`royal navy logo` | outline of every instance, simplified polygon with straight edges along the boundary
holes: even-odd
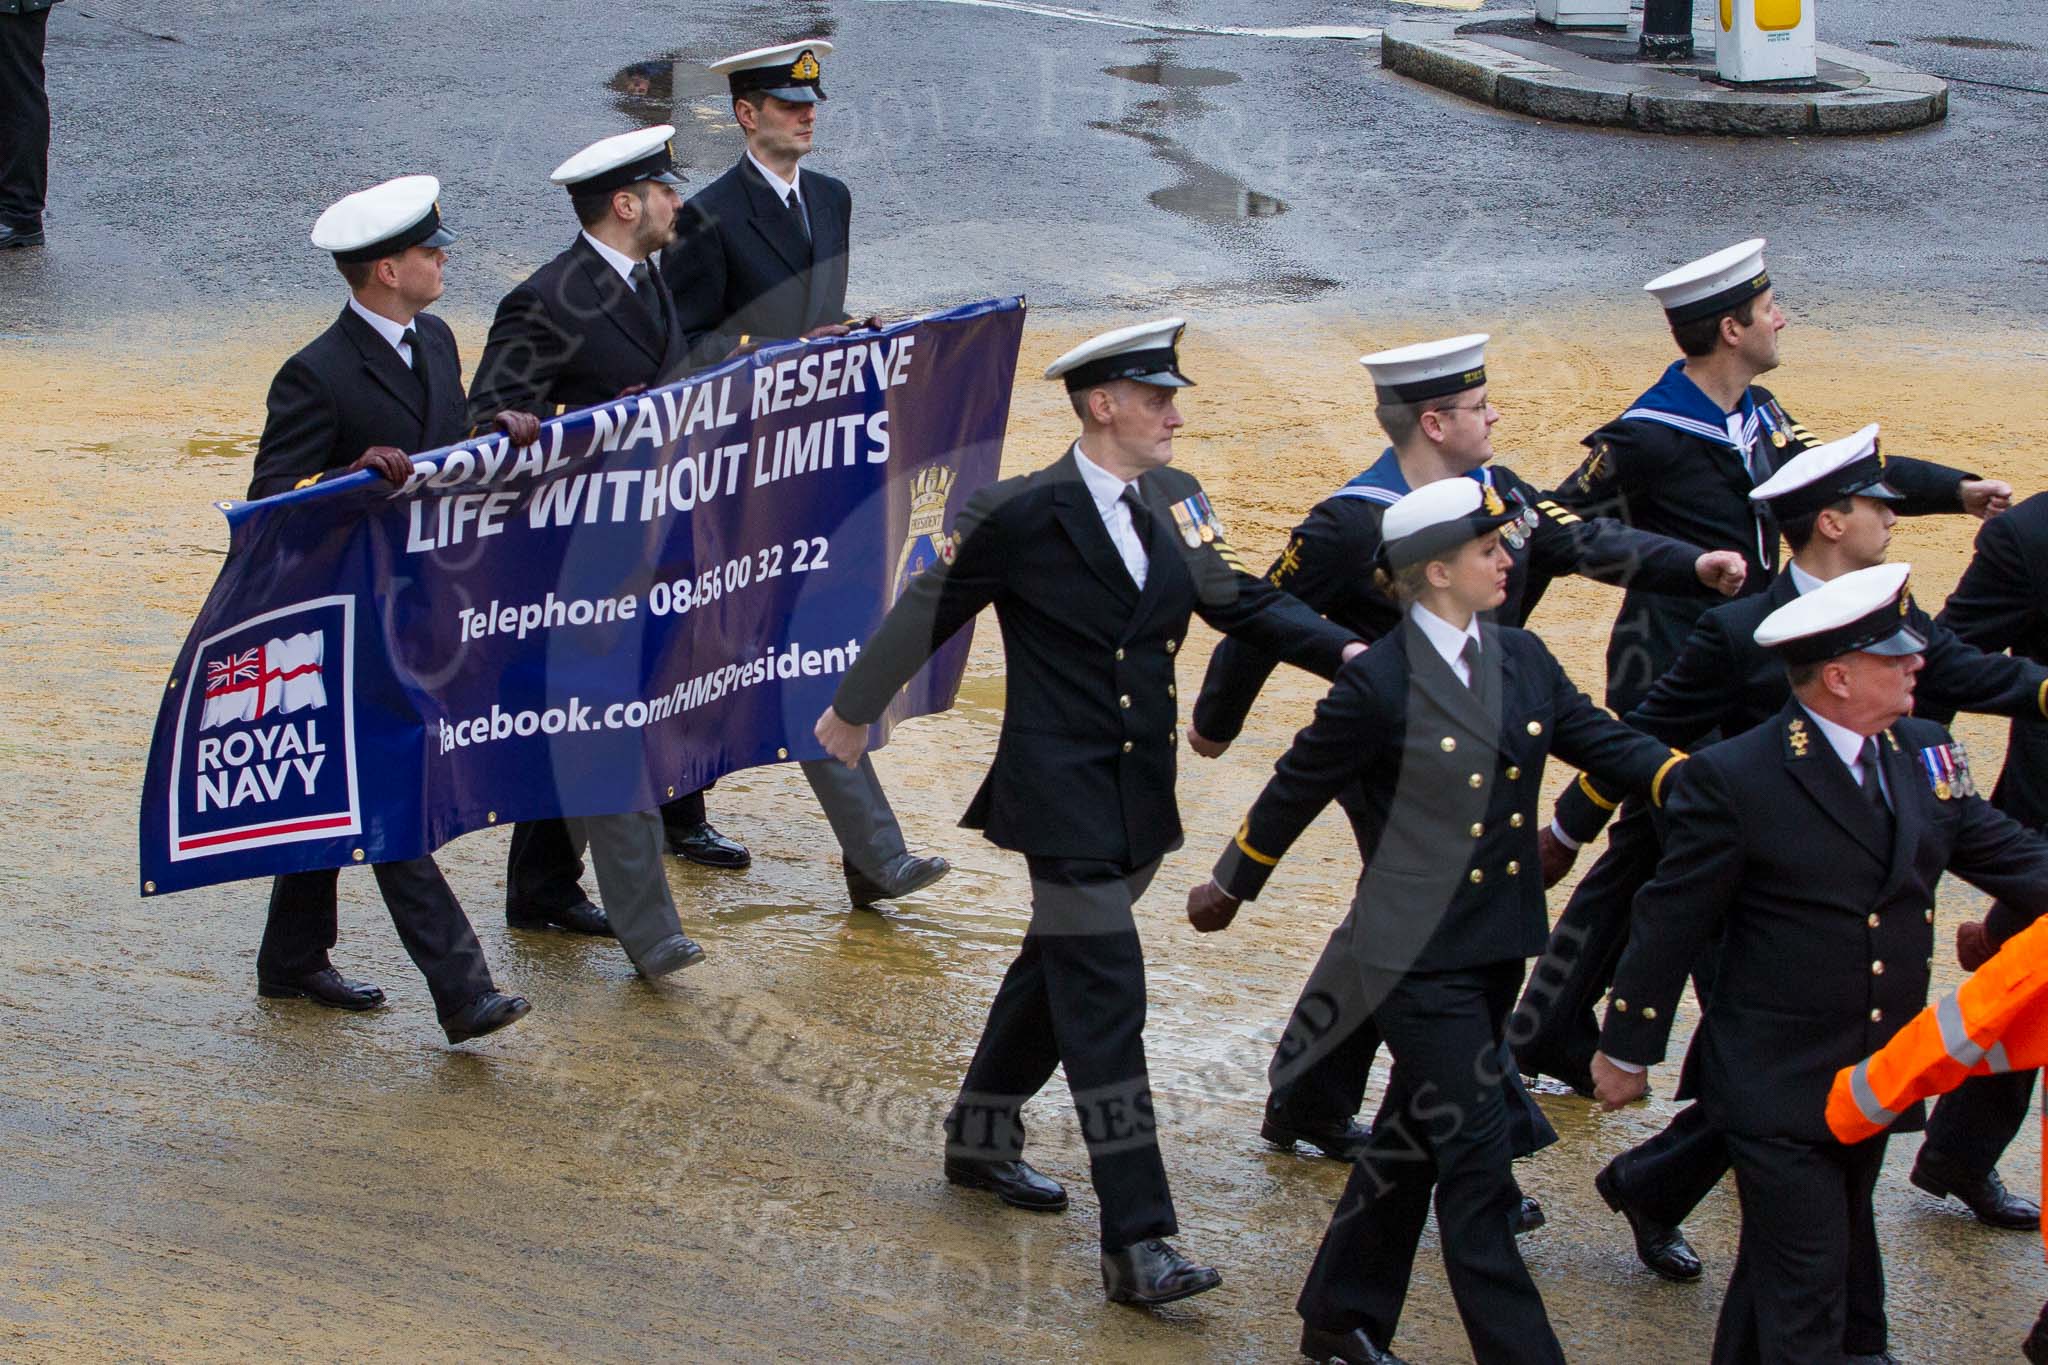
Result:
[[[169,857],[175,861],[361,832],[353,738],[352,660],[355,598],[344,595],[313,600],[256,616],[201,642],[186,678],[171,766],[175,790],[168,804]]]
[[[933,465],[917,470],[910,482],[910,507],[907,537],[897,565],[892,598],[900,598],[915,577],[936,566],[951,563],[957,551],[957,538],[947,531],[947,512],[950,493],[957,477],[956,472],[947,466]]]

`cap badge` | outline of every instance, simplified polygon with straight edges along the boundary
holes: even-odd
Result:
[[[792,66],[790,75],[794,79],[800,81],[816,81],[820,75],[820,66],[810,50],[806,49]]]

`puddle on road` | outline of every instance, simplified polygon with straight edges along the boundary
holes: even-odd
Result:
[[[1279,197],[1253,189],[1244,180],[1193,154],[1179,139],[1163,129],[1193,123],[1213,108],[1196,91],[1240,83],[1241,76],[1221,68],[1176,65],[1168,48],[1148,62],[1104,68],[1106,74],[1171,93],[1139,102],[1119,122],[1095,122],[1089,127],[1131,137],[1144,143],[1180,175],[1177,182],[1147,195],[1153,206],[1209,226],[1228,226],[1285,213],[1287,206]]]
[[[1105,68],[1105,73],[1141,84],[1177,89],[1211,88],[1236,84],[1243,79],[1235,73],[1211,67],[1180,67],[1156,60],[1150,63]]]
[[[1917,41],[1960,49],[1996,51],[2035,51],[2034,45],[2016,41],[1961,35],[1919,35]]]

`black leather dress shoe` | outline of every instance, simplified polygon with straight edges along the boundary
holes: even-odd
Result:
[[[1923,1144],[1909,1177],[1912,1184],[1939,1198],[1954,1196],[1967,1206],[1980,1222],[1988,1226],[2005,1229],[2034,1229],[2040,1226],[2041,1211],[2037,1203],[2008,1191],[1995,1168],[1981,1175],[1965,1171],[1953,1159]]]
[[[1021,1159],[1012,1161],[987,1161],[949,1157],[944,1161],[944,1174],[949,1183],[969,1188],[991,1191],[1005,1204],[1035,1212],[1061,1212],[1068,1207],[1068,1194],[1059,1183],[1041,1173]]]
[[[1171,1303],[1217,1287],[1221,1281],[1220,1272],[1192,1261],[1165,1241],[1156,1237],[1116,1251],[1103,1251],[1101,1258],[1105,1293],[1110,1301],[1149,1306]]]
[[[1547,1215],[1538,1201],[1533,1197],[1523,1194],[1513,1219],[1513,1229],[1516,1236],[1526,1235],[1539,1229],[1547,1223]]]
[[[614,931],[602,909],[586,899],[575,905],[549,910],[516,910],[508,908],[507,921],[511,928],[523,930],[553,930],[597,936],[615,937]]]
[[[706,821],[682,830],[669,830],[666,835],[667,850],[672,854],[701,865],[723,869],[741,869],[750,865],[751,855],[745,846],[722,835]]]
[[[356,1011],[372,1010],[385,1002],[385,993],[374,984],[345,979],[332,966],[294,978],[267,979],[259,975],[258,988],[260,996],[274,999],[305,998],[327,1007]]]
[[[1845,1365],[1900,1365],[1900,1361],[1888,1351],[1884,1352],[1846,1355],[1844,1359]]]
[[[485,992],[451,1017],[443,1021],[443,1027],[450,1044],[459,1044],[504,1028],[528,1013],[531,1005],[522,997],[508,996],[494,990]]]
[[[676,972],[701,960],[704,955],[701,946],[685,935],[677,933],[659,941],[635,963],[636,970],[644,977],[651,980]]]
[[[1659,1223],[1639,1213],[1622,1198],[1610,1164],[1595,1177],[1595,1188],[1610,1208],[1623,1215],[1631,1227],[1638,1257],[1645,1266],[1661,1277],[1680,1282],[1696,1280],[1702,1272],[1701,1262],[1685,1238],[1681,1227]]]
[[[2048,1365],[2048,1304],[2044,1304],[2041,1315],[2023,1342],[2021,1348],[2024,1358],[2033,1365]]]
[[[1301,1354],[1323,1365],[1406,1365],[1402,1360],[1375,1343],[1362,1328],[1344,1332],[1327,1331],[1304,1325],[1300,1345]]]
[[[39,224],[32,226],[0,223],[0,250],[43,245],[45,241],[44,231]]]
[[[1306,1144],[1324,1157],[1343,1162],[1354,1162],[1365,1149],[1372,1135],[1371,1127],[1349,1117],[1340,1123],[1330,1122],[1298,1123],[1277,1112],[1269,1101],[1261,1128],[1261,1136],[1276,1147],[1289,1151],[1298,1143]]]
[[[916,857],[906,852],[891,858],[876,877],[870,877],[849,863],[844,866],[845,879],[851,904],[857,909],[869,909],[877,902],[907,896],[937,881],[950,871],[950,864],[942,857]]]

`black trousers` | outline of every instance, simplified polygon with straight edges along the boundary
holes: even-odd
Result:
[[[45,10],[21,15],[0,14],[0,223],[27,228],[39,227],[47,193],[47,163],[50,138],[50,108],[45,87],[43,56],[49,12]]]
[[[483,951],[463,910],[432,857],[373,865],[371,869],[404,948],[427,981],[440,1018],[447,1019],[494,986]],[[256,961],[260,979],[287,980],[332,966],[328,954],[338,941],[337,868],[278,875],[273,881],[266,925]]]
[[[1268,1112],[1285,1123],[1299,1127],[1342,1126],[1359,1113],[1381,1037],[1367,983],[1352,952],[1355,933],[1350,914],[1334,931],[1294,1006],[1268,1067]],[[1557,1133],[1524,1085],[1512,1050],[1504,1051],[1502,1064],[1511,1150],[1516,1158],[1526,1157],[1556,1141]]]
[[[589,898],[582,885],[584,841],[577,837],[566,820],[556,818],[516,823],[508,853],[507,876],[507,907],[509,911],[550,912],[577,906]],[[683,833],[706,819],[703,795],[708,786],[663,804],[659,810],[665,832]]]
[[[1844,1355],[1884,1352],[1882,1260],[1875,1234],[1872,1194],[1888,1142],[1884,1134],[1854,1146],[1728,1134],[1725,1140],[1733,1159],[1742,1206],[1740,1245],[1720,1315],[1712,1359],[1718,1365],[1805,1365],[1840,1361]],[[1868,1324],[1874,1313],[1876,1336]]]
[[[1952,1160],[1973,1176],[1989,1173],[2030,1116],[2036,1071],[2021,1071],[1970,1077],[1935,1103],[1927,1121],[1923,1151],[1931,1149]]]
[[[1091,1179],[1101,1207],[1101,1246],[1107,1251],[1175,1233],[1178,1227],[1157,1139],[1142,1037],[1146,1006],[1142,950],[1131,909],[1157,872],[1157,860],[1133,872],[1108,862],[1028,857],[1033,899],[1032,920],[1018,954],[1000,985],[958,1098],[947,1120],[948,1155],[978,1160],[1018,1160],[1026,1133],[1018,1111],[1063,1065],[1089,1154]]]
[[[1387,988],[1375,1014],[1394,1061],[1391,1079],[1367,1151],[1358,1159],[1298,1300],[1298,1312],[1309,1325],[1340,1332],[1361,1328],[1384,1348],[1396,1334],[1420,1238],[1434,1197],[1440,1245],[1449,1282],[1475,1358],[1482,1364],[1564,1361],[1541,1300],[1516,1247],[1512,1224],[1517,1202],[1500,1063],[1505,1021],[1521,985],[1522,963],[1510,961],[1461,971],[1408,974]]]
[[[703,792],[710,790],[709,786],[685,794],[661,805],[660,812],[665,833],[682,834],[705,822],[707,817]]]

